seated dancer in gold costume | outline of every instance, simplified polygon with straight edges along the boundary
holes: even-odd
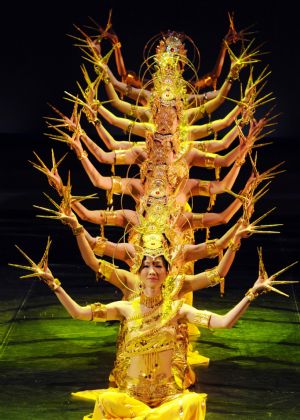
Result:
[[[259,277],[240,302],[224,315],[197,309],[183,302],[180,288],[168,287],[166,281],[170,268],[163,255],[159,252],[155,255],[149,249],[144,249],[140,267],[137,274],[130,273],[140,285],[139,295],[130,301],[117,301],[105,305],[97,302],[86,306],[80,306],[63,289],[59,280],[55,278],[48,267],[48,253],[50,245],[50,240],[40,262],[36,264],[24,252],[20,250],[32,266],[14,265],[28,270],[32,273],[21,277],[39,277],[50,287],[67,311],[74,319],[101,322],[116,320],[122,322],[122,334],[114,366],[113,375],[115,386],[98,392],[93,413],[84,417],[84,420],[90,419],[95,420],[112,418],[141,420],[145,418],[159,420],[182,418],[186,420],[201,420],[205,418],[206,404],[206,395],[187,391],[184,381],[184,365],[187,369],[187,322],[192,323],[204,328],[231,328],[238,320],[256,297],[269,290],[278,291],[272,284],[288,282],[275,281],[276,276],[283,272],[286,268],[269,277],[265,271],[260,251],[260,262]],[[189,276],[189,283],[202,282],[201,275]],[[113,269],[110,277],[123,277],[123,270]]]

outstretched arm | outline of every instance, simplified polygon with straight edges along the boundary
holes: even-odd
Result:
[[[261,294],[269,290],[272,283],[272,277],[268,278],[259,276],[258,280],[254,284],[252,288],[246,293],[244,298],[233,308],[224,315],[219,315],[215,313],[206,311],[201,311],[196,309],[191,306],[185,304],[181,309],[182,311],[181,313],[186,320],[191,323],[205,327],[210,328],[223,329],[228,328],[232,328],[248,308],[253,299],[254,299]]]
[[[40,273],[40,277],[53,291],[60,302],[72,318],[80,320],[89,321],[94,319],[99,321],[114,320],[120,320],[123,318],[122,313],[122,302],[113,302],[107,305],[97,304],[82,306],[72,299],[70,295],[62,288],[61,284],[57,278],[56,280],[51,272],[47,267],[44,272]]]
[[[187,128],[187,133],[189,140],[194,141],[217,132],[226,128],[230,126],[241,111],[242,109],[241,105],[237,105],[232,111],[228,113],[226,117],[201,125],[193,125]]]
[[[218,256],[223,249],[227,247],[229,242],[235,234],[241,222],[238,222],[225,233],[221,238],[207,241],[203,243],[197,244],[190,244],[184,245],[182,252],[183,252],[182,258],[184,263],[190,261],[194,261],[205,258],[212,258]]]
[[[97,110],[99,113],[101,115],[111,124],[122,129],[127,131],[131,131],[133,135],[134,134],[143,137],[145,137],[147,131],[151,130],[153,129],[153,125],[149,123],[144,122],[144,123],[135,122],[126,118],[124,118],[118,117],[111,112],[102,105],[98,105]]]
[[[145,121],[149,120],[149,108],[145,106],[134,105],[126,101],[120,99],[114,87],[112,82],[108,76],[104,80],[106,92],[111,104],[117,109],[123,113],[127,115],[132,116],[141,120]]]
[[[81,136],[82,141],[84,142],[88,149],[96,158],[99,162],[112,165],[114,164],[119,165],[126,165],[138,163],[143,160],[146,156],[146,152],[141,148],[143,147],[133,145],[129,142],[126,144],[131,145],[131,147],[124,150],[118,150],[111,152],[106,152],[85,134]]]

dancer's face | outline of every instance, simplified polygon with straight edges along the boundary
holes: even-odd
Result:
[[[142,284],[146,287],[160,287],[163,283],[168,274],[166,266],[161,256],[153,258],[153,257],[146,256],[143,261],[140,272],[140,276]]]

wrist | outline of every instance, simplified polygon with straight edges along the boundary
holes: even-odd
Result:
[[[76,227],[72,227],[72,231],[74,236],[77,236],[83,233],[84,233],[84,227],[82,225],[78,224]]]
[[[228,249],[231,249],[232,252],[235,252],[239,250],[241,244],[240,239],[240,238],[236,236],[235,238],[230,240],[228,243]]]
[[[54,292],[58,291],[57,290],[61,285],[61,283],[58,278],[54,278],[51,282],[47,282],[47,284],[52,291]]]
[[[246,292],[245,297],[247,297],[248,301],[251,302],[256,299],[259,295],[259,293],[253,288],[251,288]]]
[[[88,153],[84,150],[79,154],[77,156],[78,160],[82,160],[88,158]]]

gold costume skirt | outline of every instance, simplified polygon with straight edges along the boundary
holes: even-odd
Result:
[[[121,420],[127,420],[131,419],[140,420],[164,420],[168,419],[197,420],[201,420],[205,419],[206,405],[206,394],[199,394],[187,391],[174,397],[170,400],[165,402],[154,408],[149,407],[148,405],[114,388],[110,388],[98,394],[93,414],[85,416],[83,420],[106,420],[110,419]]]

